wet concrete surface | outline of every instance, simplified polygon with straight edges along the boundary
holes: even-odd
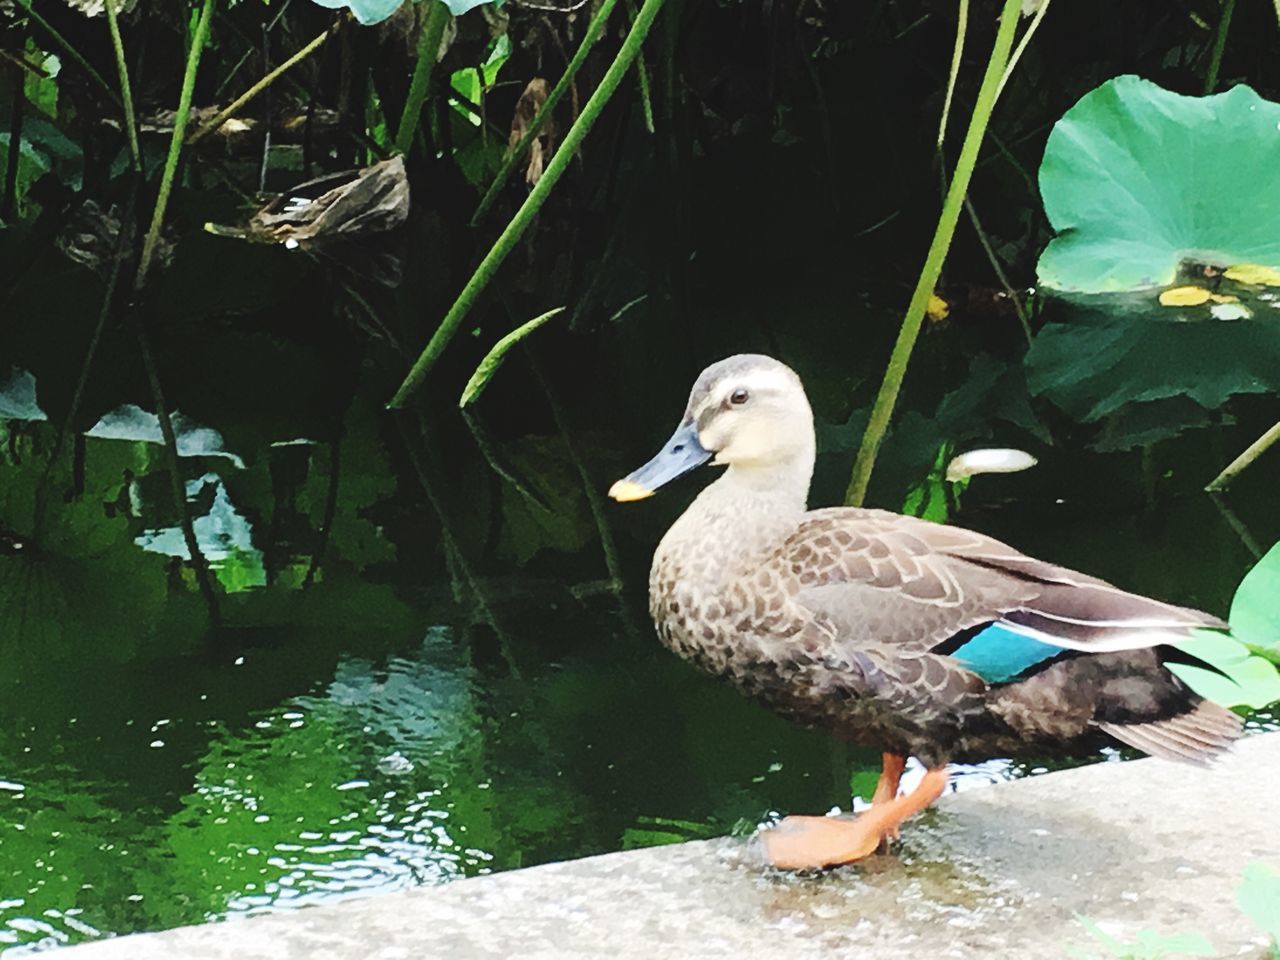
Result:
[[[58,951],[70,960],[250,960],[366,960],[534,958],[823,958],[1020,958],[1110,955],[1076,918],[1086,916],[1108,933],[1131,942],[1140,930],[1201,932],[1222,957],[1265,957],[1267,941],[1238,908],[1234,896],[1246,864],[1256,859],[1280,867],[1280,733],[1251,737],[1215,768],[1206,771],[1156,760],[1100,764],[944,797],[936,808],[908,824],[894,852],[818,876],[788,876],[763,866],[756,840],[722,839],[606,855],[337,904],[109,940]]]

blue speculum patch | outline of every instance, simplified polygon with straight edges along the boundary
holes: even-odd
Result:
[[[996,621],[979,632],[951,653],[952,657],[990,683],[1006,682],[1032,667],[1064,652],[1065,648],[1030,637]]]

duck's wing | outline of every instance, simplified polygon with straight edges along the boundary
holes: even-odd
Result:
[[[1021,659],[1067,650],[1094,653],[1147,648],[1187,637],[1195,628],[1225,629],[1227,625],[1214,616],[1124,591],[1100,579],[1029,557],[996,539],[971,531],[878,510],[836,508],[811,512],[782,548],[777,561],[800,581],[796,601],[833,624],[839,634],[852,640],[890,645],[904,651],[947,653],[963,660],[962,648],[987,635],[981,646],[1022,647]]]
[[[913,749],[929,749],[939,716],[953,721],[981,701],[1027,742],[1069,741],[1094,728],[1153,755],[1200,763],[1220,754],[1239,734],[1240,720],[1229,711],[1201,699],[1160,666],[1171,654],[1150,649],[1186,637],[1196,628],[1225,629],[1227,625],[1211,615],[1129,593],[1099,579],[1035,559],[985,535],[885,512],[844,508],[811,512],[780,551],[777,559],[800,583],[794,599],[832,630],[834,644],[850,662],[858,694],[875,696],[924,731]]]

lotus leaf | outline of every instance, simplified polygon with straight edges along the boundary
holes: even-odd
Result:
[[[1246,85],[1209,97],[1184,97],[1135,76],[1120,76],[1088,93],[1054,125],[1038,175],[1046,213],[1058,235],[1043,252],[1037,268],[1041,284],[1057,290],[1091,293],[1139,289],[1170,284],[1184,258],[1230,266],[1244,262],[1264,267],[1280,267],[1280,234],[1274,227],[1280,216],[1280,105],[1263,99]]]
[[[1107,447],[1118,449],[1175,435],[1189,425],[1205,422],[1204,412],[1217,409],[1233,395],[1280,392],[1280,324],[1272,311],[1245,322],[1225,323],[1211,319],[1205,306],[1195,307],[1204,319],[1188,318],[1185,310],[1120,302],[1119,294],[1067,304],[1062,322],[1048,323],[1040,332],[1026,358],[1027,384],[1033,395],[1044,396],[1080,423],[1107,420],[1109,428],[1117,414],[1133,422],[1134,429],[1111,429]]]
[[[404,0],[312,0],[319,5],[331,9],[349,8],[357,20],[364,25],[372,25],[387,19],[403,4]]]
[[[358,21],[364,25],[372,25],[387,19],[401,7],[405,0],[312,0],[317,4],[330,9],[349,8]],[[459,16],[478,6],[484,5],[492,0],[442,0],[454,16]]]

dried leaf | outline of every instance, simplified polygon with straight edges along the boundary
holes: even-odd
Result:
[[[527,134],[535,117],[545,102],[549,93],[549,86],[545,78],[534,78],[527,85],[516,104],[509,136],[508,153],[514,150]],[[546,118],[533,142],[529,145],[529,158],[525,178],[530,186],[536,185],[542,175],[546,160],[554,150],[557,132],[553,115]]]
[[[247,236],[251,239],[297,245],[309,242],[358,236],[389,231],[402,224],[408,216],[409,188],[402,157],[398,156],[355,172],[349,171],[300,184],[284,195],[278,197],[254,215],[247,226]]]

